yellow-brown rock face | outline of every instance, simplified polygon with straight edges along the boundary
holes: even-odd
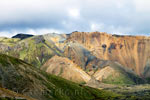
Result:
[[[86,73],[79,67],[70,60],[69,59],[64,57],[55,56],[53,57],[46,62],[41,68],[43,70],[44,70],[49,73],[52,74],[63,77],[63,78],[76,82],[80,83],[89,81],[91,77]]]
[[[145,75],[143,74],[147,74],[147,71],[144,71],[144,69],[149,69],[150,66],[147,66],[147,63],[149,63],[150,53],[150,39],[149,37],[139,36],[124,36],[114,35],[98,32],[87,33],[83,32],[73,32],[69,37],[67,41],[77,42],[85,47],[90,51],[92,52],[92,54],[98,58],[105,60],[117,61],[118,62],[124,66],[129,68],[136,72],[138,75],[143,76]]]

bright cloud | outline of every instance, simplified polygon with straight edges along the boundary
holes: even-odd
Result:
[[[72,9],[68,9],[70,10],[68,12],[70,17],[73,18],[79,18],[80,17],[80,13],[79,9],[74,9],[76,8]]]

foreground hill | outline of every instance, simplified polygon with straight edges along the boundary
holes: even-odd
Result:
[[[4,88],[6,88],[10,90],[15,91],[24,95],[34,98],[38,100],[106,100],[110,99],[115,100],[119,99],[119,100],[127,98],[131,99],[130,98],[132,97],[127,97],[123,95],[116,94],[114,93],[96,89],[80,85],[53,75],[48,74],[32,66],[33,65],[28,64],[21,60],[8,56],[1,54],[0,55],[0,85]],[[137,98],[135,97],[134,97],[135,99]]]
[[[22,95],[14,92],[7,89],[1,88],[0,86],[0,100],[35,100],[35,99],[25,96]]]

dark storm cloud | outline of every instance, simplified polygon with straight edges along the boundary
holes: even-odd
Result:
[[[149,29],[150,23],[150,1],[146,0],[1,0],[0,3],[0,8],[1,6],[0,13],[0,35],[3,36],[7,36],[7,35],[11,36],[19,32],[38,34],[53,32],[64,33],[62,32],[69,33],[73,31],[100,31],[104,32],[120,34],[145,35],[149,35],[150,31],[150,27]]]

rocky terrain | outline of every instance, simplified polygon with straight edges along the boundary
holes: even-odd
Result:
[[[105,60],[108,60],[115,61],[132,70],[142,77],[149,78],[150,76],[148,76],[147,69],[149,69],[149,65],[148,67],[149,61],[149,53],[150,49],[149,42],[150,44],[150,39],[149,37],[141,36],[127,36],[113,35],[105,33],[97,32],[88,33],[84,32],[75,32],[71,34],[67,40],[70,41],[76,42],[83,45],[86,49],[87,49],[94,55],[98,58]]]

